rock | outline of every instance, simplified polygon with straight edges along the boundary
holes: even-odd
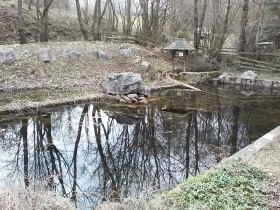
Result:
[[[128,94],[127,97],[131,99],[136,98],[134,99],[138,98],[138,95],[136,94]]]
[[[225,79],[226,75],[221,75],[217,78],[223,81]]]
[[[272,87],[272,81],[268,80],[264,80],[263,79],[262,84],[264,87],[268,88]]]
[[[280,81],[274,81],[273,84],[273,88],[280,88]]]
[[[129,104],[132,103],[132,100],[128,97],[126,95],[122,95],[122,97],[126,102],[127,103]]]
[[[255,92],[253,91],[241,91],[242,94],[246,96],[250,96],[255,94]]]
[[[113,94],[119,94],[121,95],[126,94],[138,93],[138,88],[139,90],[140,86],[142,90],[143,88],[141,86],[142,83],[142,80],[140,74],[129,72],[124,72],[126,73],[113,74],[109,75],[102,84],[102,85],[108,93]]]
[[[128,58],[132,56],[133,52],[132,48],[121,48],[119,51],[119,53],[125,57],[126,58]]]
[[[100,60],[108,60],[109,58],[107,54],[103,51],[98,49],[94,49],[92,52],[92,53],[95,57],[96,58]]]
[[[81,54],[76,51],[72,49],[66,49],[64,52],[65,57],[72,59],[76,59],[80,57]]]
[[[17,60],[15,51],[12,49],[7,49],[7,50],[0,52],[0,63],[3,64],[10,65],[16,62]]]
[[[131,98],[132,103],[135,103],[139,101],[135,98]]]
[[[238,78],[237,80],[236,78],[236,83],[238,84],[242,84],[240,83],[242,82],[240,78]]]
[[[139,101],[143,100],[147,100],[146,99],[143,95],[142,97],[137,98],[139,99]]]
[[[250,79],[254,79],[257,78],[258,75],[254,72],[252,71],[247,71],[242,74],[242,78]]]
[[[142,60],[141,57],[137,56],[133,59],[133,63],[135,64],[139,64]]]
[[[38,55],[38,58],[42,61],[46,62],[50,62],[54,60],[54,56],[51,50],[47,49],[44,49],[40,51]]]
[[[141,61],[139,64],[143,70],[147,71],[147,69],[148,71],[150,67],[150,63],[146,61]]]
[[[224,81],[225,83],[229,83],[230,81],[230,77],[226,76],[225,78],[224,76]]]
[[[125,102],[123,98],[119,95],[116,95],[116,100],[119,102]]]
[[[140,104],[148,104],[148,100],[146,99],[139,101]]]
[[[143,95],[147,97],[150,97],[151,93],[150,92],[150,88],[146,87],[142,85],[138,88],[138,92],[136,93]]]

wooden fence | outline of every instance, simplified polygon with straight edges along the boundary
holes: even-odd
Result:
[[[265,72],[280,73],[280,53],[276,52],[264,53],[266,52],[239,52],[234,48],[225,48],[227,49],[223,49],[222,54],[223,56],[230,57],[234,56],[235,59],[234,64],[236,64],[237,68],[243,71],[246,71],[251,70],[261,72],[259,71]]]
[[[131,43],[135,43],[144,46],[156,47],[159,44],[157,43],[156,43],[152,40],[142,36],[138,35],[133,37],[131,36],[114,36],[106,37],[105,40],[107,41],[120,42]]]
[[[239,56],[236,59],[236,63],[238,68],[241,70],[245,70],[245,71],[249,70],[262,71],[269,71],[274,73],[278,72],[279,74],[280,70],[280,65],[274,63],[268,62],[260,61],[253,59],[245,57]]]

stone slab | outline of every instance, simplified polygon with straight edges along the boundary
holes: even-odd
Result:
[[[228,158],[227,158],[221,162],[225,162],[231,160],[249,160],[251,156],[257,152],[265,146],[276,139],[277,136],[280,136],[280,126],[279,126],[274,129],[258,139],[254,142],[236,153]]]

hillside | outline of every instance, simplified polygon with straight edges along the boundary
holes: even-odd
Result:
[[[49,22],[49,35],[50,41],[71,41],[82,40],[82,35],[80,31],[79,24],[76,18],[70,16],[57,14],[57,12],[50,11]],[[16,2],[8,0],[9,1],[0,1],[0,44],[13,44],[18,43],[17,19],[17,6]],[[23,11],[26,29],[26,36],[28,43],[36,42],[36,38],[38,39],[39,34],[37,29],[36,10],[35,8],[28,12],[25,5]]]

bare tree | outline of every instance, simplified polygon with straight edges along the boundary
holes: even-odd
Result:
[[[149,19],[149,0],[141,0],[139,1],[142,11],[142,35],[147,36],[149,36],[150,32],[149,34],[149,24],[150,26]]]
[[[197,30],[199,30],[198,26],[199,28],[198,15],[198,0],[194,0],[194,46],[197,50],[199,47],[200,38],[199,35],[199,31]]]
[[[41,16],[40,25],[41,23],[40,40],[42,42],[48,42],[49,38],[48,28],[49,20],[49,10],[51,3],[52,5],[53,0],[44,0],[43,5],[43,13],[42,11]],[[39,5],[37,5],[37,10],[40,11],[39,9]]]
[[[70,9],[70,5],[69,0],[64,0],[64,3],[66,11],[69,11]]]
[[[239,9],[239,5],[235,6],[233,5],[237,5],[232,2],[232,0],[227,0],[226,2],[219,0],[213,2],[212,8],[213,22],[210,24],[212,25],[211,29],[210,46],[209,53],[211,58],[220,61],[221,59],[220,55],[224,44],[229,34],[229,30],[232,23]]]
[[[108,4],[108,0],[106,0],[105,5],[102,12],[101,7],[101,0],[96,0],[94,9],[93,18],[92,28],[93,38],[95,40],[101,40],[101,26],[102,20],[106,10]]]
[[[19,40],[20,44],[26,44],[27,42],[25,35],[25,27],[22,11],[22,0],[18,0],[18,24]]]
[[[34,0],[29,0],[28,3],[28,10],[30,11],[32,9],[32,5],[34,2]]]
[[[24,119],[22,122],[21,135],[22,135],[23,145],[23,156],[24,162],[23,160],[24,166],[24,183],[26,188],[29,187],[30,182],[29,179],[29,164],[28,147],[28,119]]]
[[[125,29],[126,27],[125,34],[127,35],[131,35],[131,5],[132,7],[131,2],[132,4],[131,0],[126,0],[126,21],[127,19],[126,24],[126,25]]]
[[[241,20],[240,26],[241,26],[240,30],[239,41],[239,50],[240,52],[244,52],[246,47],[246,27],[248,23],[248,20],[249,16],[248,18],[249,6],[249,0],[244,0],[243,5],[243,10]]]
[[[79,0],[75,0],[76,4],[77,14],[80,27],[81,30],[85,40],[88,40],[88,33],[86,29],[82,20],[81,10],[80,6],[80,2]]]

